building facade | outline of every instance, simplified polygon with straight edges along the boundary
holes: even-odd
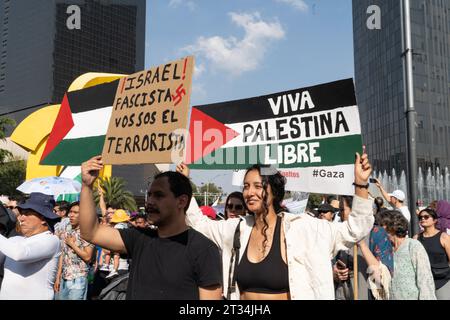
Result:
[[[353,16],[356,95],[360,111],[363,139],[372,160],[375,170],[389,172],[394,168],[396,172],[407,171],[407,150],[404,85],[402,33],[402,9],[400,0],[353,0]],[[413,61],[414,93],[417,116],[417,161],[422,170],[450,167],[450,8],[450,0],[410,0],[411,6],[412,44],[414,52]],[[366,22],[373,13],[367,13],[368,7],[376,4],[381,11],[381,29],[369,29]]]
[[[145,41],[145,18],[146,4],[145,0],[47,0],[39,1],[17,0],[0,0],[0,115],[6,115],[19,122],[32,112],[45,105],[60,103],[64,94],[74,79],[86,72],[98,72],[130,74],[144,69]]]
[[[95,72],[121,74],[130,74],[145,69],[145,46],[146,0],[0,0],[0,116],[7,116],[19,123],[29,115],[40,108],[53,104],[60,104],[65,93],[73,81],[79,76],[87,72]],[[128,189],[139,199],[144,197],[149,178],[158,170],[154,165],[138,165],[134,166],[118,166],[113,168],[113,176],[120,176],[126,179]]]

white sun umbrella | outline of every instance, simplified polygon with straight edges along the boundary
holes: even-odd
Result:
[[[47,177],[36,178],[26,181],[16,189],[26,194],[29,194],[33,192],[38,192],[43,193],[49,195],[53,195],[55,199],[60,195],[67,194],[73,194],[81,192],[81,186],[80,182],[67,178],[52,176]]]

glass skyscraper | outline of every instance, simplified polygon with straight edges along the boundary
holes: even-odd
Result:
[[[86,72],[100,72],[130,74],[144,69],[145,41],[145,18],[146,4],[145,0],[42,0],[38,1],[20,0],[0,0],[0,115],[6,114],[15,120],[20,121],[35,110],[49,104],[59,104],[64,94],[74,79]],[[67,26],[74,12],[67,8],[75,4],[80,10],[80,29],[72,29]]]
[[[0,116],[5,115],[19,122],[35,111],[49,104],[60,104],[64,94],[75,79],[86,72],[96,72],[130,74],[144,69],[145,45],[146,0],[0,0]],[[125,177],[128,188],[138,198],[143,198],[148,180],[155,172],[155,165],[137,165],[133,166],[114,166],[112,175]],[[74,22],[69,18],[75,13],[68,8],[75,4],[80,10],[80,29],[69,28],[67,22]]]
[[[353,0],[353,18],[356,96],[360,110],[363,138],[376,171],[389,171],[393,168],[398,172],[407,170],[407,150],[404,87],[403,83],[404,75],[402,60],[402,19],[401,0]],[[417,114],[417,161],[422,170],[439,168],[450,167],[450,14],[450,0],[410,0],[411,11],[414,87],[415,106]],[[377,5],[381,10],[381,29],[369,29],[366,22],[373,13],[366,13],[370,5]]]

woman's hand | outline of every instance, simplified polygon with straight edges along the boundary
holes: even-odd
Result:
[[[176,170],[178,172],[182,174],[187,177],[189,177],[190,170],[188,166],[183,162],[181,162],[181,163],[177,165]]]

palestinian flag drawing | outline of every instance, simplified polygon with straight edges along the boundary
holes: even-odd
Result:
[[[190,124],[190,137],[186,161],[192,169],[245,169],[254,164],[262,164],[271,165],[277,168],[292,181],[297,181],[287,190],[310,192],[325,192],[323,184],[340,186],[347,183],[349,187],[338,189],[331,187],[332,193],[341,194],[353,194],[352,185],[355,156],[355,152],[361,153],[362,148],[361,127],[352,78],[330,83],[246,99],[193,107]]]
[[[75,91],[67,92],[64,97],[59,112],[43,153],[40,164],[45,165],[55,165],[78,166],[83,162],[96,155],[101,155],[108,126],[112,112],[112,108],[119,80],[116,80],[111,82]]]

